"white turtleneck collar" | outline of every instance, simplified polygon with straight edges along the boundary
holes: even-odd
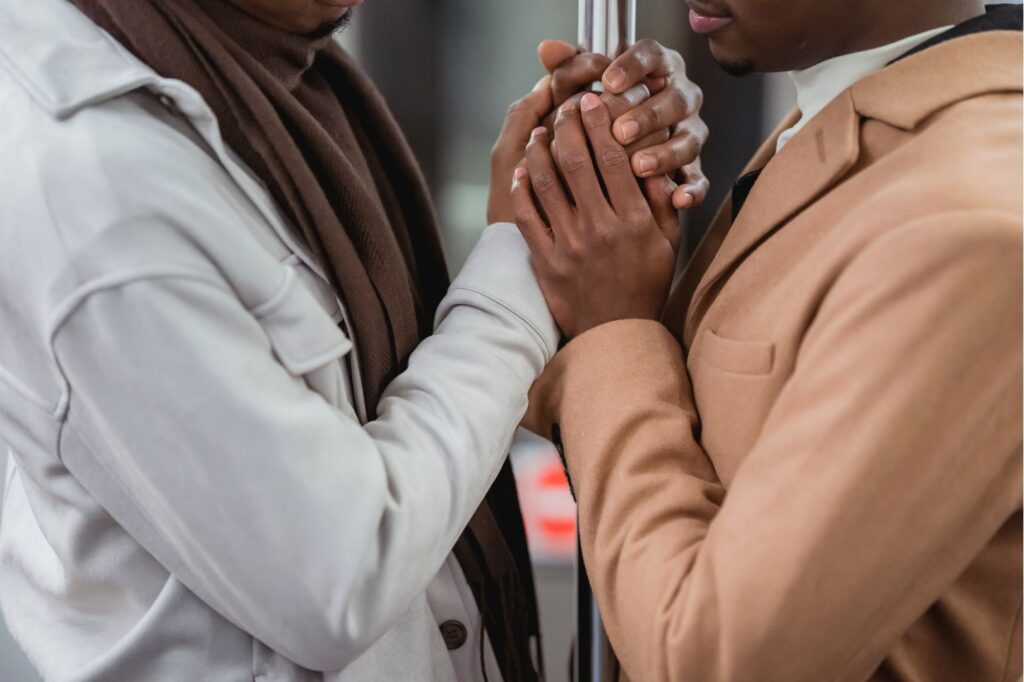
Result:
[[[798,106],[802,116],[795,126],[784,131],[778,139],[776,151],[780,151],[785,144],[836,97],[859,80],[883,68],[889,63],[935,36],[951,28],[947,26],[917,34],[883,46],[864,51],[839,56],[819,63],[804,70],[789,73],[796,87]]]

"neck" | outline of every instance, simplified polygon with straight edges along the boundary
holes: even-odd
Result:
[[[858,12],[853,24],[846,33],[848,39],[838,45],[831,57],[867,50],[894,42],[906,37],[944,26],[955,25],[985,13],[985,0],[862,0],[867,11]]]

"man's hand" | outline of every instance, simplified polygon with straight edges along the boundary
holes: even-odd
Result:
[[[681,55],[652,40],[642,40],[613,61],[602,55],[581,53],[579,49],[567,43],[550,40],[540,44],[539,53],[541,62],[552,75],[551,81],[553,104],[557,107],[597,81],[601,81],[606,91],[602,96],[614,122],[613,131],[618,142],[626,147],[636,177],[646,178],[681,173],[683,182],[673,195],[673,203],[677,209],[693,208],[703,202],[709,186],[700,166],[700,153],[708,136],[708,128],[698,115],[704,99],[700,88],[687,78],[685,63]],[[652,97],[632,106],[621,98],[639,86],[645,86]]]
[[[527,151],[526,165],[515,170],[512,193],[516,222],[529,245],[537,277],[553,315],[564,334],[571,338],[608,321],[637,318],[658,319],[671,284],[679,238],[678,216],[671,203],[675,184],[665,177],[645,179],[646,198],[631,171],[626,150],[612,135],[610,112],[598,96],[587,93],[578,107],[562,105],[555,122],[556,161],[552,156],[550,134],[544,126],[534,129]],[[590,148],[601,174],[595,171]]]
[[[553,109],[549,75],[541,79],[530,93],[510,106],[501,132],[491,152],[491,180],[487,212],[488,224],[499,222],[513,222],[514,217],[509,189],[512,179],[513,170],[521,163],[530,134]]]

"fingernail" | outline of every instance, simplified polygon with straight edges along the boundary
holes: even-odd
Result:
[[[641,174],[645,174],[649,173],[655,169],[657,164],[656,158],[654,156],[647,154],[640,154],[637,158],[637,163],[638,169]]]
[[[574,106],[571,100],[561,105],[559,109],[559,114],[565,114],[570,112],[574,107]]]
[[[604,80],[607,86],[617,90],[621,88],[625,85],[626,75],[623,69],[619,67],[615,67],[605,73]]]
[[[694,204],[694,200],[693,196],[688,193],[684,193],[677,203],[677,208],[682,209],[688,208]]]
[[[600,99],[595,95],[591,93],[588,93],[583,96],[581,103],[581,109],[584,111],[589,112],[594,110],[600,106]]]
[[[549,86],[551,78],[550,75],[546,75],[541,78],[533,88],[532,92],[537,92],[541,91]]]
[[[640,133],[640,126],[637,121],[630,119],[624,121],[619,124],[619,131],[623,142],[627,143],[633,140]]]
[[[535,138],[540,135],[546,132],[546,128],[542,126],[534,129],[531,133],[531,138]]]

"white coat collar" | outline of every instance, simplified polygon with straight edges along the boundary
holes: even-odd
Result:
[[[62,120],[81,110],[138,89],[148,89],[185,116],[286,245],[322,279],[326,280],[323,269],[287,226],[265,188],[223,142],[215,116],[197,91],[181,81],[162,77],[66,0],[0,0],[0,69],[6,69],[46,112]]]
[[[0,0],[0,62],[47,112],[59,118],[66,118],[79,110],[138,88],[156,84],[161,78],[66,0]]]
[[[235,181],[285,245],[324,282],[328,281],[320,264],[294,234],[262,183],[223,142],[215,116],[198,92],[182,81],[162,77],[66,0],[0,0],[0,69],[6,69],[47,113],[63,120],[79,111],[138,89],[148,89],[187,118],[231,177]],[[363,411],[358,365],[354,360],[354,375],[357,383],[356,406]],[[345,305],[338,301],[347,328],[352,329]]]

